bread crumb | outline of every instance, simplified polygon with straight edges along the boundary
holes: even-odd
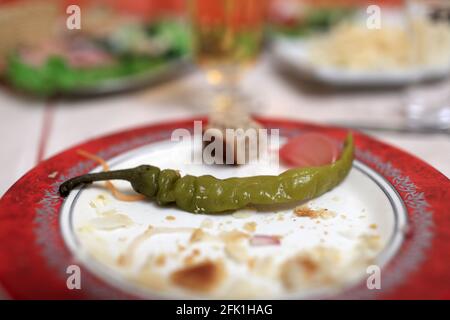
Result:
[[[249,232],[255,232],[257,224],[256,222],[248,222],[244,224],[244,229]]]
[[[336,271],[336,266],[340,259],[339,251],[331,248],[323,247],[321,246],[302,252],[287,260],[281,265],[280,274],[280,279],[284,287],[289,290],[297,290],[302,288],[317,287],[325,285],[329,285],[335,283],[339,280],[340,273]]]
[[[101,203],[103,206],[106,205],[107,199],[105,195],[101,194],[97,196],[95,200],[97,203]]]
[[[249,269],[253,269],[255,265],[256,261],[256,258],[254,257],[251,258],[247,260],[247,265]]]
[[[243,232],[238,230],[232,230],[230,231],[223,232],[220,234],[220,238],[226,243],[236,242],[247,239],[249,238],[249,234]]]
[[[364,235],[360,235],[360,247],[364,250],[372,250],[374,251],[378,250],[381,246],[381,238],[379,235],[375,235],[363,234]]]
[[[303,205],[295,208],[294,211],[295,215],[299,217],[308,217],[312,219],[318,219],[316,218],[327,219],[334,218],[337,214],[327,209],[313,209],[309,208],[307,205]]]
[[[173,272],[170,276],[170,280],[176,285],[185,289],[200,292],[209,292],[218,287],[222,282],[226,276],[226,272],[223,263],[207,260],[190,266],[184,267]]]
[[[94,199],[89,202],[90,207],[97,209],[98,208],[106,205],[106,197],[102,194],[98,195],[94,198]]]
[[[200,228],[196,228],[198,229],[195,229],[191,236],[190,241],[191,243],[214,240],[214,237],[210,234],[204,231]]]
[[[166,261],[167,258],[165,254],[161,254],[157,256],[155,260],[155,264],[160,267],[164,266],[166,262]]]
[[[202,229],[198,228],[192,233],[190,240],[191,243],[200,241],[204,238],[205,234],[205,233]]]
[[[169,215],[170,216],[166,216],[165,219],[169,221],[177,220],[176,219],[176,217]]]
[[[194,249],[189,255],[184,258],[184,261],[185,265],[192,265],[197,257],[200,255],[200,250],[198,249]]]

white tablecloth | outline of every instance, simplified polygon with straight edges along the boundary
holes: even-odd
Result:
[[[201,72],[193,72],[174,80],[147,89],[125,94],[91,99],[75,100],[59,100],[50,105],[44,101],[30,100],[0,89],[0,131],[2,139],[2,156],[0,160],[0,195],[4,193],[14,182],[41,160],[57,153],[69,147],[97,136],[137,126],[206,113],[207,109],[206,97],[208,89]],[[393,90],[347,90],[327,89],[285,77],[273,64],[270,57],[263,57],[254,69],[248,72],[242,84],[244,92],[253,99],[253,110],[260,115],[282,117],[322,123],[339,123],[337,122],[396,124],[402,122],[402,93],[399,89]],[[444,134],[428,135],[381,132],[368,132],[369,134],[409,152],[426,161],[449,177],[450,173],[450,137]]]

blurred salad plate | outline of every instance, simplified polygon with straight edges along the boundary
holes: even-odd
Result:
[[[8,84],[17,90],[34,95],[45,97],[59,95],[92,95],[118,92],[135,88],[156,82],[175,74],[179,74],[190,62],[190,37],[184,21],[177,19],[168,19],[151,22],[145,22],[134,20],[119,19],[116,23],[106,26],[91,28],[84,28],[79,31],[66,31],[36,45],[23,45],[16,48],[9,56],[6,63],[5,79]]]

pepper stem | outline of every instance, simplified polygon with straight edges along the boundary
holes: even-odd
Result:
[[[115,180],[125,180],[131,182],[133,176],[134,176],[135,171],[134,167],[133,169],[129,169],[110,171],[103,172],[97,173],[93,173],[80,176],[70,179],[61,184],[59,188],[59,192],[62,197],[67,197],[70,191],[79,186],[83,184],[87,184],[98,181]]]

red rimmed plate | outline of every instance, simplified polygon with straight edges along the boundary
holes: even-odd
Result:
[[[343,184],[311,203],[313,207],[330,209],[333,215],[323,220],[295,216],[290,208],[273,212],[253,212],[247,209],[235,215],[215,216],[192,215],[172,208],[158,208],[149,202],[119,203],[109,198],[106,191],[95,186],[76,190],[64,201],[57,194],[58,184],[70,177],[99,169],[95,163],[79,156],[75,150],[83,149],[101,156],[109,161],[113,169],[148,162],[160,166],[174,167],[197,174],[209,172],[221,177],[261,173],[259,168],[231,169],[182,167],[181,154],[190,150],[187,146],[169,143],[172,130],[179,128],[193,129],[193,119],[135,129],[93,140],[68,150],[44,162],[21,178],[0,200],[0,283],[10,298],[55,298],[59,299],[203,297],[304,298],[450,298],[447,254],[450,250],[449,205],[450,182],[446,177],[415,157],[355,132],[356,160],[352,171]],[[169,274],[179,259],[185,261],[193,251],[190,247],[174,258],[174,252],[188,246],[191,232],[201,226],[211,232],[229,232],[238,229],[257,234],[283,234],[283,245],[257,249],[247,248],[236,257],[216,243],[209,248],[201,247],[202,255],[228,253],[227,270],[232,277],[215,293],[193,292],[158,282],[155,278],[170,279]],[[277,271],[284,269],[286,261],[294,251],[308,252],[317,247],[326,248],[330,256],[341,255],[331,271],[321,270],[328,276],[338,274],[337,279],[342,280],[338,287],[312,286],[307,280],[296,284],[296,290],[287,292],[284,287],[289,280],[278,275]],[[343,140],[347,130],[283,120],[259,119],[265,127],[279,129],[281,137],[291,137],[307,131],[320,132]],[[365,257],[367,264],[346,276],[349,264],[339,265],[342,261],[349,261],[361,245],[373,255]],[[179,231],[146,240],[136,250],[136,238],[144,233],[148,225]],[[381,288],[368,289],[366,269],[370,264],[381,267]],[[69,289],[73,270],[67,267],[80,266],[81,289]],[[273,264],[275,270],[245,269],[251,259],[264,265]],[[235,287],[247,277],[249,282],[245,287],[256,287],[244,294]],[[115,222],[108,220],[99,223],[99,219],[112,214]],[[91,232],[92,220],[102,230]],[[372,241],[361,243],[361,238],[379,241],[375,248]],[[128,259],[134,256],[129,266],[117,262]],[[265,257],[277,257],[277,261],[260,260]],[[150,263],[151,272],[140,272]],[[248,261],[238,261],[243,255],[249,255]],[[266,174],[272,168],[262,168]],[[132,247],[137,251],[129,254]]]

